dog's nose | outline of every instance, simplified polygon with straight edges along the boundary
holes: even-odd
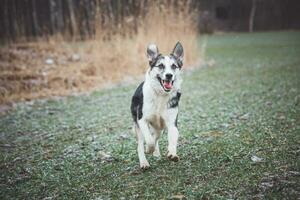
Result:
[[[167,80],[171,80],[173,76],[173,75],[169,73],[165,75]]]

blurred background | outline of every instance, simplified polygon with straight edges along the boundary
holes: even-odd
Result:
[[[197,12],[195,16],[197,21],[197,27],[200,32],[207,33],[212,33],[215,31],[256,31],[290,29],[300,29],[300,3],[296,0],[181,0],[162,0],[158,1],[142,0],[3,0],[1,3],[0,21],[1,27],[0,32],[1,42],[6,43],[12,41],[31,41],[39,37],[43,37],[47,38],[58,34],[65,39],[93,39],[99,34],[103,35],[104,39],[109,39],[112,35],[119,34],[126,36],[134,36],[138,31],[140,24],[146,17],[151,7],[159,5],[159,12],[173,11],[177,14],[182,14],[187,8],[189,13]]]
[[[185,68],[198,67],[205,61],[203,53],[206,46],[200,42],[202,36],[209,34],[224,34],[224,32],[246,32],[284,30],[294,30],[300,28],[300,2],[296,0],[157,0],[153,1],[147,0],[1,0],[0,5],[0,104],[10,104],[16,101],[24,101],[44,97],[65,95],[95,90],[116,83],[130,82],[142,76],[147,67],[147,61],[145,55],[146,46],[152,42],[157,44],[162,53],[169,53],[177,41],[181,41],[185,49]]]

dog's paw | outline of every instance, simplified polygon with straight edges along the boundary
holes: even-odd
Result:
[[[140,162],[140,168],[143,170],[145,170],[149,168],[150,166],[147,160],[146,160],[142,162]]]
[[[150,154],[154,152],[155,150],[155,145],[146,145],[146,148],[145,153]]]
[[[160,158],[161,156],[160,152],[156,150],[153,152],[153,156],[157,158]]]
[[[175,154],[168,153],[167,155],[168,159],[172,161],[177,162],[179,161],[179,156],[178,156]]]

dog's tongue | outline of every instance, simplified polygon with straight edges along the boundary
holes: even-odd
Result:
[[[164,84],[163,84],[166,89],[171,89],[172,87],[172,83],[170,82],[164,81]]]

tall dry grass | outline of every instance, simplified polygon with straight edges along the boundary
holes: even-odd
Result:
[[[82,42],[68,42],[68,40],[62,40],[63,37],[52,37],[49,42],[40,41],[32,44],[23,44],[22,48],[3,50],[0,53],[0,57],[9,58],[0,63],[0,104],[12,101],[26,100],[57,95],[67,95],[73,93],[89,91],[100,88],[109,84],[142,76],[146,70],[148,66],[146,55],[146,48],[149,43],[156,43],[161,53],[165,54],[169,54],[178,40],[183,44],[185,53],[184,62],[184,68],[196,66],[199,61],[199,51],[197,45],[198,35],[194,13],[190,12],[188,1],[178,1],[178,5],[172,4],[161,3],[161,1],[153,1],[148,5],[146,14],[138,19],[138,27],[136,31],[131,30],[132,19],[127,19],[128,26],[123,26],[121,30],[116,27],[96,27],[95,39]],[[50,57],[54,60],[54,65],[46,65],[45,60]],[[80,60],[76,61],[69,58],[74,54],[80,55]],[[13,66],[22,66],[16,68],[7,66],[11,64]],[[115,29],[113,35],[110,29]],[[131,33],[124,36],[124,32]],[[10,51],[9,55],[2,55],[8,52]]]
[[[169,54],[177,42],[179,41],[183,44],[185,52],[185,66],[190,67],[194,66],[199,62],[198,45],[199,34],[197,33],[197,26],[195,9],[192,13],[189,8],[189,1],[179,1],[178,5],[172,4],[167,5],[157,1],[152,1],[149,6],[145,16],[139,20],[139,24],[137,32],[134,36],[125,38],[123,36],[119,35],[112,36],[110,41],[97,40],[94,44],[95,61],[100,58],[102,62],[107,59],[109,65],[111,60],[118,59],[117,65],[135,71],[142,72],[138,69],[143,69],[147,68],[147,60],[145,54],[147,45],[150,43],[154,43],[158,45],[159,50],[164,54]],[[101,27],[96,30],[96,38],[101,38],[105,37],[105,32],[103,35],[103,30]],[[102,52],[103,57],[97,53]],[[130,19],[128,20],[130,24]]]

